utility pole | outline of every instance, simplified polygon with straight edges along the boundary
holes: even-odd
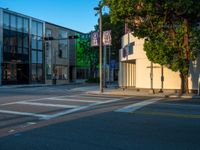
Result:
[[[100,58],[99,56],[100,62],[99,60],[100,64],[100,93],[103,93],[102,76],[102,44],[103,40],[102,29],[102,7],[100,3],[99,7],[100,17],[100,23],[99,27],[100,35],[100,43],[99,50],[99,54]]]
[[[94,10],[98,11],[99,15],[100,15],[99,20],[99,30],[100,36],[99,51],[99,63],[100,71],[99,69],[100,83],[99,87],[100,89],[100,93],[103,93],[103,83],[102,76],[103,78],[102,69],[102,50],[103,40],[102,25],[102,6],[103,8],[102,3],[100,0],[98,7],[95,7]]]

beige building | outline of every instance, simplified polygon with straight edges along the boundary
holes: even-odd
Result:
[[[67,84],[76,80],[76,52],[76,40],[74,39],[66,39],[70,36],[74,36],[76,33],[76,31],[53,24],[49,23],[46,23],[45,26],[46,33],[46,37],[52,37],[55,39],[51,41],[46,41],[46,45],[45,49],[46,49],[45,61],[46,74],[45,79],[45,83],[48,84]]]
[[[119,82],[119,86],[122,87],[128,88],[145,89],[150,89],[152,88],[158,91],[162,89],[167,90],[180,90],[181,86],[181,80],[179,76],[179,72],[174,72],[165,67],[162,67],[158,64],[154,64],[149,61],[143,48],[144,43],[144,39],[139,39],[135,37],[130,33],[129,34],[125,34],[122,38],[122,48],[120,51],[120,61]],[[192,90],[197,90],[198,88],[198,81],[200,70],[200,61],[199,56],[196,61],[192,62],[191,63],[190,68],[189,85],[189,89]]]

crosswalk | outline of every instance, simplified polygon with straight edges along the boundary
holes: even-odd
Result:
[[[58,117],[72,113],[86,109],[87,109],[93,106],[114,102],[124,99],[129,98],[127,97],[117,97],[111,96],[113,97],[107,96],[98,96],[86,94],[79,94],[75,95],[66,95],[53,97],[49,97],[36,99],[31,99],[23,100],[7,103],[1,104],[0,107],[0,114],[5,114],[16,115],[27,116],[36,117],[43,120],[46,120]]]

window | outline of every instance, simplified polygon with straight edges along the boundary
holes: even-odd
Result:
[[[10,15],[6,13],[4,13],[3,20],[3,26],[5,29],[9,29],[10,21]]]
[[[136,42],[133,42],[129,44],[129,54],[128,52],[129,56],[131,54],[133,54],[135,43]]]
[[[38,49],[41,50],[43,49],[42,45],[42,41],[41,37],[38,37],[37,40],[38,45]]]
[[[28,19],[24,19],[23,25],[24,24],[23,28],[25,33],[28,33],[29,31],[29,21],[28,23],[29,20]]]
[[[67,58],[67,52],[68,40],[60,40],[59,43],[59,52],[58,56],[61,58]],[[67,38],[68,36],[67,32],[65,31],[63,31],[61,30],[59,35],[61,39],[62,38]]]
[[[43,64],[42,66],[43,60],[43,53],[45,53],[41,50],[43,50],[43,23],[35,21],[32,21],[32,29],[31,27],[32,35],[31,43],[32,47],[32,65],[36,64],[35,65],[34,67],[35,67],[32,71],[32,81],[41,82],[43,79]]]
[[[42,51],[38,51],[38,58],[37,62],[38,64],[42,64]]]
[[[32,64],[32,81],[36,81],[37,79],[37,77],[36,74],[37,76],[36,71],[36,64]]]
[[[19,32],[23,32],[23,19],[21,17],[17,17],[17,29]]]
[[[37,42],[36,38],[38,38],[34,35],[32,35],[32,49],[37,49]]]
[[[28,34],[24,34],[23,39],[23,47],[28,48],[28,42],[29,36],[28,38],[29,35]]]
[[[16,30],[17,25],[16,22],[16,16],[12,15],[11,16],[11,30]]]
[[[42,23],[38,23],[38,31],[37,35],[41,37],[42,37],[43,33],[43,24]]]
[[[37,35],[37,24],[34,20],[32,23],[32,30],[31,30],[33,35]]]
[[[56,66],[57,76],[58,79],[61,80],[67,80],[68,79],[67,72],[68,67],[66,66]]]
[[[32,50],[32,63],[34,63],[34,65],[37,61],[36,55],[36,51]]]

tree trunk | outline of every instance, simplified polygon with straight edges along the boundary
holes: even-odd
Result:
[[[188,75],[183,73],[180,73],[181,83],[181,94],[184,94],[189,95],[188,81]]]
[[[183,87],[184,91],[184,92],[187,96],[189,94],[188,81],[189,65],[190,61],[190,57],[189,42],[189,33],[188,31],[189,25],[188,21],[185,17],[183,24],[184,22],[184,41],[185,57],[186,65],[185,67],[187,68],[183,74],[182,72],[182,76],[183,80],[181,81],[185,81],[183,83],[184,85],[184,89]]]

